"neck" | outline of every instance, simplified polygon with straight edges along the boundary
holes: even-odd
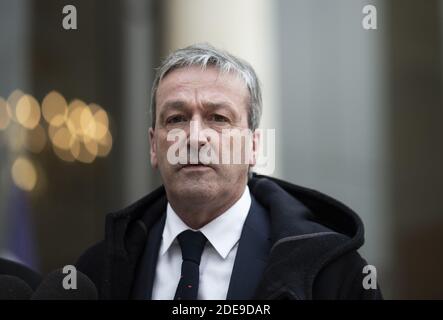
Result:
[[[174,197],[173,195],[167,194],[169,203],[176,213],[186,225],[195,230],[199,229],[213,220],[225,212],[241,198],[245,189],[244,188],[239,192],[232,194],[232,193],[221,196],[219,195],[215,198],[209,199],[203,195],[199,197],[198,196],[191,199],[183,199],[183,197]]]

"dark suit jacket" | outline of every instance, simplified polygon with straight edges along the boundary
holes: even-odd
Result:
[[[243,227],[235,260],[227,295],[227,300],[246,300],[252,298],[262,276],[264,271],[271,246],[270,235],[270,225],[269,216],[264,208],[251,196],[251,206]],[[136,276],[132,293],[132,299],[151,299],[157,261],[162,234],[165,222],[166,214],[163,214],[153,225],[149,234],[144,252],[137,267]]]

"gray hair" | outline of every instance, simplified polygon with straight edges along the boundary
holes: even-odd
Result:
[[[157,70],[151,92],[151,107],[152,127],[155,128],[156,114],[156,94],[160,81],[170,72],[176,69],[191,66],[200,66],[204,69],[208,66],[213,66],[219,69],[222,73],[232,71],[242,78],[245,83],[249,92],[248,127],[253,131],[258,128],[262,111],[262,100],[260,84],[259,80],[254,70],[250,64],[243,60],[225,51],[216,48],[206,43],[202,44],[196,44],[174,51],[165,59]]]

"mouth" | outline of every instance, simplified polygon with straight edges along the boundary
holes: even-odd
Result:
[[[179,170],[192,171],[202,171],[212,169],[214,169],[210,166],[199,163],[197,164],[190,164],[182,165]]]

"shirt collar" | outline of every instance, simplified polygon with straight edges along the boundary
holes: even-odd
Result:
[[[241,235],[242,229],[251,205],[251,198],[248,186],[246,186],[242,196],[226,211],[215,219],[199,229],[205,236],[221,257],[225,259],[229,253],[239,240]],[[168,201],[166,212],[166,219],[162,237],[162,243],[160,253],[162,255],[168,250],[178,235],[182,232],[189,229],[194,230],[187,226],[176,213]]]

